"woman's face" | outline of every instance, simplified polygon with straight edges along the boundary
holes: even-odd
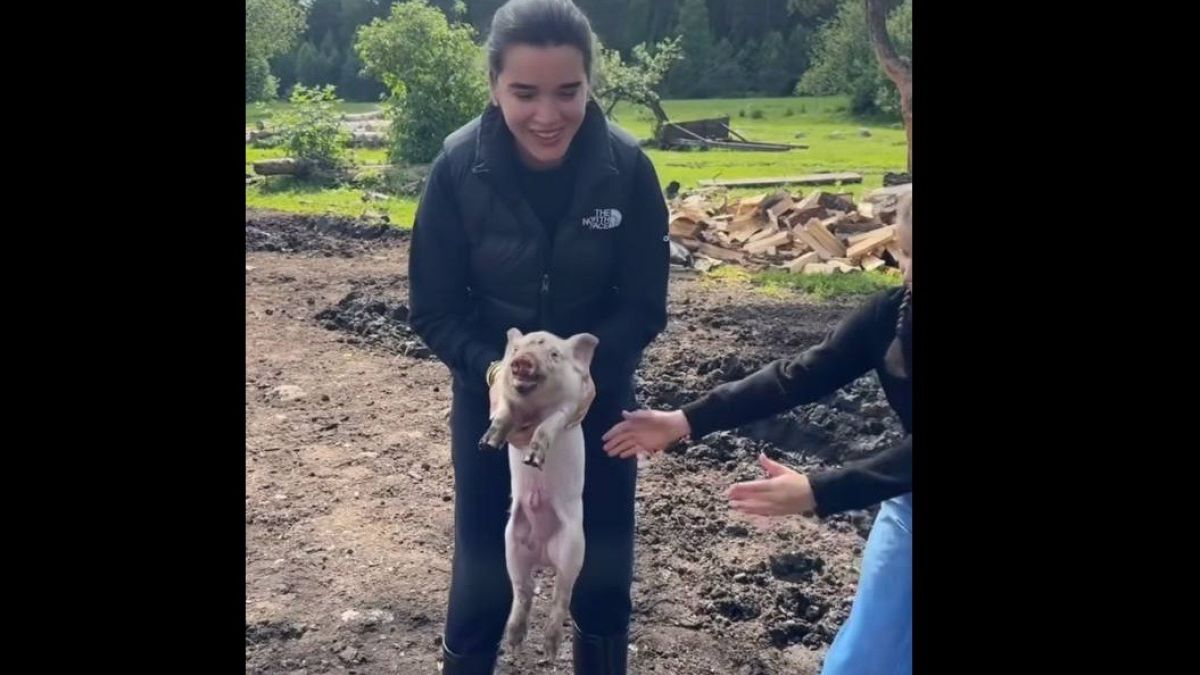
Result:
[[[574,46],[537,47],[528,45],[516,45],[506,49],[503,56],[503,68],[490,85],[492,97],[501,110],[507,126],[515,139],[518,155],[526,166],[535,169],[548,169],[559,165],[565,157],[571,142],[583,122],[588,98],[586,69],[582,52]]]

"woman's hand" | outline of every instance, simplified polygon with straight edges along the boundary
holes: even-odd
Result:
[[[661,451],[674,442],[690,434],[690,426],[683,412],[678,410],[667,412],[644,410],[631,412],[622,411],[624,420],[613,426],[602,438],[605,442],[604,450],[609,456],[624,459],[640,455],[650,455]]]
[[[732,508],[744,514],[768,516],[775,516],[811,513],[816,507],[815,499],[807,476],[777,463],[760,454],[759,461],[769,478],[733,484],[727,492]]]

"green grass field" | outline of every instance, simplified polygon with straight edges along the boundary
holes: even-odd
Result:
[[[681,100],[664,101],[663,106],[672,120],[680,121],[729,115],[730,127],[751,140],[809,145],[809,149],[774,152],[714,150],[666,151],[647,149],[663,186],[676,180],[686,189],[695,187],[701,179],[775,177],[816,173],[854,171],[864,175],[864,183],[826,189],[852,193],[857,200],[864,192],[881,186],[884,172],[905,170],[907,151],[903,125],[891,120],[855,118],[847,113],[847,100],[842,97]],[[388,212],[390,221],[400,227],[410,227],[416,210],[415,198],[396,197],[364,204],[361,189],[317,189],[280,176],[246,188],[247,206],[296,212],[359,216],[367,210]],[[866,293],[899,282],[888,274],[872,274],[813,277],[767,273],[749,279],[768,292],[787,287],[821,297]],[[650,111],[623,103],[614,112],[617,124],[639,138],[649,138],[654,124]],[[386,163],[386,151],[379,149],[350,149],[348,157],[361,166]],[[246,145],[246,173],[252,173],[251,164],[259,159],[286,156],[281,149],[259,149]],[[340,108],[349,113],[365,112],[379,107],[371,103],[344,103]],[[259,105],[246,105],[247,126],[264,117]],[[768,188],[731,190],[733,196],[766,192]],[[280,102],[268,104],[269,109],[281,109],[289,104]],[[793,186],[792,191],[808,192],[811,188]]]

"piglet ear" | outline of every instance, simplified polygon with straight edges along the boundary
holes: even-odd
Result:
[[[509,345],[524,336],[521,331],[515,327],[511,327],[507,332],[507,338]]]
[[[589,369],[596,348],[598,344],[598,338],[591,334],[587,333],[582,333],[573,336],[566,341],[567,346],[575,360],[581,364],[585,369]]]

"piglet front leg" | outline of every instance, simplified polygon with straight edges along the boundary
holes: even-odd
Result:
[[[505,446],[507,437],[515,427],[514,418],[506,405],[501,404],[479,444],[479,450],[500,450]]]
[[[522,463],[539,469],[543,466],[546,452],[554,443],[569,421],[569,412],[561,409],[552,413],[539,424],[533,435],[529,449]]]

